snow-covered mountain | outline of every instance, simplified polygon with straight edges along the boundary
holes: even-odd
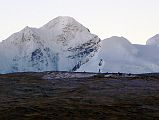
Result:
[[[98,72],[100,68],[100,72],[115,72],[134,73],[142,73],[155,72],[159,72],[159,56],[157,56],[157,55],[159,51],[159,47],[155,46],[147,45],[135,45],[130,43],[127,39],[122,37],[118,37],[114,36],[114,37],[109,38],[102,41],[102,45],[99,51],[98,52],[89,62],[82,66],[81,67],[78,71],[81,71]]]
[[[146,44],[148,45],[152,45],[159,46],[159,34],[156,35],[147,40]]]
[[[8,38],[0,43],[0,73],[20,72],[35,71],[33,72],[44,71],[70,71],[103,72],[115,72],[136,73],[159,72],[159,56],[157,56],[159,49],[159,35],[154,36],[147,41],[147,45],[135,45],[129,42],[126,38],[114,36],[101,41],[97,35],[91,34],[89,30],[74,19],[70,17],[58,17],[43,26],[39,28],[34,28],[26,27],[22,30],[12,35]]]
[[[59,71],[73,71],[77,70],[80,66],[84,64],[92,58],[98,50],[100,46],[99,44],[100,40],[96,35],[90,33],[89,29],[88,29],[79,23],[74,19],[70,17],[57,17],[45,25],[40,28],[34,28],[26,27],[22,30],[12,35],[8,38],[0,43],[0,73],[16,72],[33,71],[48,71],[52,70]]]

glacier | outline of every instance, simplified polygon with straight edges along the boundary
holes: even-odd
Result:
[[[26,72],[56,71],[60,71],[93,72],[112,72],[135,73],[146,73],[159,72],[159,56],[156,55],[159,51],[159,36],[158,34],[151,38],[147,40],[146,45],[142,45],[132,44],[130,41],[123,37],[113,36],[109,38],[102,40],[96,35],[91,33],[89,29],[85,27],[74,19],[75,18],[65,16],[61,16],[52,20],[43,26],[39,28],[26,27],[19,32],[15,33],[6,39],[0,42],[0,73]]]

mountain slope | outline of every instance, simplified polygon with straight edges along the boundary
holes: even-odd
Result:
[[[78,22],[74,18],[68,17],[57,17],[49,22],[43,26],[39,28],[26,27],[19,32],[15,33],[5,40],[0,43],[0,73],[25,72],[31,71],[35,72],[46,71],[67,71],[106,72],[117,72],[134,73],[138,73],[159,72],[159,57],[157,56],[159,49],[159,35],[154,36],[147,41],[147,45],[135,45],[130,43],[126,38],[114,36],[101,41],[99,37],[95,35],[90,33],[89,29],[85,27]]]
[[[45,25],[38,29],[36,28],[25,27],[24,29],[19,32],[12,35],[7,39],[0,43],[0,51],[4,50],[0,54],[2,57],[0,65],[0,72],[2,73],[15,72],[38,71],[51,71],[49,70],[59,71],[63,70],[64,71],[74,71],[79,68],[82,64],[86,63],[90,58],[94,56],[95,52],[100,48],[99,44],[100,40],[97,36],[90,33],[89,30],[79,23],[74,19],[70,17],[57,17]]]
[[[147,40],[146,44],[148,45],[152,45],[159,46],[159,34],[156,35]]]
[[[79,71],[81,71],[98,72],[100,68],[100,72],[115,72],[134,73],[142,73],[155,72],[159,72],[159,57],[157,56],[153,56],[159,51],[159,47],[154,47],[147,45],[135,45],[131,44],[128,40],[122,37],[118,37],[114,36],[114,37],[109,38],[102,41],[102,46],[99,51],[94,58],[87,63],[78,70]]]

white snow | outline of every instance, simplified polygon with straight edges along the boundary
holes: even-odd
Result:
[[[44,71],[74,71],[85,72],[115,72],[134,73],[138,73],[159,72],[159,58],[158,54],[159,50],[159,34],[151,38],[147,41],[147,45],[135,45],[129,42],[126,38],[114,36],[101,41],[96,35],[90,33],[89,29],[88,29],[82,25],[73,18],[69,17],[64,17],[60,16],[50,21],[50,22],[39,28],[26,27],[19,32],[15,33],[5,40],[0,43],[0,73],[20,72],[35,71],[33,72]]]
[[[159,34],[156,35],[147,40],[146,44],[148,45],[152,45],[159,46]]]
[[[89,61],[89,62],[82,66],[81,67],[78,71],[98,72],[100,68],[100,72],[114,72],[133,73],[142,73],[155,72],[159,72],[159,56],[157,56],[157,55],[159,51],[159,47],[155,46],[143,45],[135,45],[131,44],[128,40],[122,37],[118,37],[114,36],[113,37],[103,40],[101,44],[102,44],[102,46],[99,51],[98,54]],[[103,66],[99,66],[99,63],[102,58],[103,62]]]
[[[55,73],[57,72],[51,72],[53,73],[48,73],[48,74],[43,76],[43,79],[49,80],[58,79],[63,78],[61,79],[66,78],[86,78],[95,76],[97,74],[89,73],[91,74],[87,73],[73,73],[63,72],[59,72]]]
[[[12,35],[7,39],[0,43],[0,55],[1,60],[0,65],[0,73],[13,72],[17,72],[38,71],[52,71],[50,70],[59,71],[71,71],[75,70],[91,58],[99,48],[98,44],[97,43],[101,40],[95,35],[90,33],[87,28],[86,28],[74,19],[70,17],[57,17],[45,25],[38,29],[39,28],[34,28],[26,27],[22,30],[19,32]],[[92,41],[91,46],[93,50],[94,51],[90,51],[90,49],[86,44],[91,42],[89,41]]]

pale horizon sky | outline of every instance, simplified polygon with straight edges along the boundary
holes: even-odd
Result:
[[[148,39],[153,36],[159,33],[159,13],[158,15],[159,9],[159,0],[0,0],[0,14],[1,18],[0,27],[0,41],[4,40],[12,34],[21,30],[26,26],[35,27],[40,27],[51,20],[58,16],[70,16],[74,18],[83,25],[91,30],[91,33],[98,35],[102,39],[104,39],[113,36],[122,36],[126,38],[131,42],[135,44],[145,44]]]

